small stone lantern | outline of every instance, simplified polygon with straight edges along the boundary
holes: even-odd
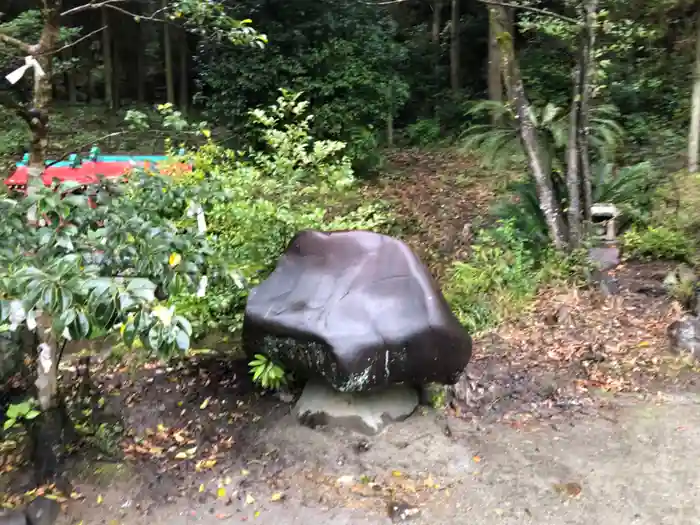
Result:
[[[616,225],[616,221],[620,214],[619,210],[614,204],[608,203],[596,203],[591,206],[591,215],[592,225],[594,229],[594,236],[607,244],[615,243],[617,234]]]

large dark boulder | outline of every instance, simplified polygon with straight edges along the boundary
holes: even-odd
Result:
[[[453,314],[428,270],[403,242],[384,235],[363,231],[324,232],[304,231],[295,236],[270,277],[251,291],[246,308],[243,332],[244,349],[249,356],[260,352],[276,360],[302,378],[321,377],[341,392],[358,392],[394,383],[424,384],[432,382],[452,384],[466,366],[471,356],[471,338]]]

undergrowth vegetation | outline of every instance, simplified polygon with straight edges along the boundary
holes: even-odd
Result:
[[[547,248],[537,250],[530,246],[518,230],[513,219],[499,220],[496,226],[482,231],[472,249],[471,257],[467,261],[454,263],[449,273],[445,288],[446,297],[463,325],[473,333],[479,333],[494,327],[504,320],[522,313],[534,297],[541,286],[569,283],[577,284],[583,274],[583,258],[578,253],[565,257]]]
[[[215,191],[202,192],[198,204],[203,208],[207,223],[207,232],[216,253],[237,268],[240,278],[238,289],[212,286],[204,297],[188,294],[173,296],[169,303],[191,320],[195,336],[202,337],[212,330],[236,333],[241,326],[243,309],[249,288],[265,278],[293,235],[304,229],[366,229],[382,231],[391,226],[390,212],[381,202],[363,203],[352,195],[358,190],[344,143],[330,140],[317,140],[312,134],[312,117],[308,111],[308,103],[297,94],[283,92],[270,108],[251,111],[249,125],[260,147],[239,151],[231,150],[210,139],[207,144],[188,154],[187,159],[194,167],[193,171],[182,175],[175,183],[176,187],[194,188],[215,187]],[[181,220],[183,226],[195,226],[195,216]]]

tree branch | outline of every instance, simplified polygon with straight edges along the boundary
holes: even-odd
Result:
[[[113,5],[109,4],[105,6],[133,18],[141,20],[157,22],[164,23],[168,23],[167,19],[155,17],[160,12],[164,9],[160,9],[150,15],[140,15],[129,11],[120,7]]]
[[[129,0],[107,0],[99,1],[95,0],[91,0],[84,4],[70,9],[62,13],[61,12],[61,16],[66,16],[82,12],[87,10],[98,9],[105,7],[112,7],[116,3],[123,3]]]
[[[76,40],[65,45],[57,49],[50,50],[39,54],[36,56],[55,54],[59,53],[78,44],[83,41],[97,34],[106,29],[106,25],[100,28],[93,31],[88,34],[81,37]]]
[[[89,10],[105,8],[110,8],[127,16],[141,20],[167,23],[168,19],[156,17],[157,15],[163,11],[163,9],[159,9],[150,15],[145,15],[134,13],[115,4],[119,3],[123,3],[130,0],[105,0],[101,1],[91,0],[90,2],[68,10],[62,13],[61,16],[66,16]]]
[[[383,6],[396,4],[401,3],[408,1],[409,0],[384,0],[386,1],[366,2],[362,2],[368,5]]]
[[[30,55],[32,46],[20,40],[1,32],[0,33],[0,41],[11,45],[18,48],[23,51]]]
[[[487,5],[519,9],[544,15],[559,19],[578,26],[583,25],[581,21],[554,12],[549,10],[519,4],[515,3],[495,0],[477,0],[480,2]]]

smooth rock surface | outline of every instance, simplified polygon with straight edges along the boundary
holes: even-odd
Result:
[[[696,317],[687,316],[672,323],[668,328],[667,333],[673,350],[680,353],[688,353],[696,359],[700,359],[700,318]]]
[[[358,393],[349,393],[337,392],[329,385],[316,381],[310,381],[305,387],[302,394],[295,407],[295,414],[301,423],[309,427],[324,426],[332,426],[341,427],[368,435],[374,435],[380,432],[391,422],[404,420],[411,415],[418,405],[420,399],[416,389],[402,385],[394,385],[378,391]]]
[[[27,518],[27,523],[30,525],[52,525],[57,521],[60,510],[60,504],[54,500],[43,497],[38,497],[30,503],[25,511]]]
[[[465,368],[471,356],[471,338],[457,320],[428,270],[403,242],[384,235],[363,231],[326,232],[304,231],[295,236],[270,277],[251,291],[246,308],[243,332],[244,349],[248,355],[264,354],[278,361],[301,378],[322,378],[339,391],[348,392],[366,391],[394,383],[422,384],[433,383],[452,384]]]

